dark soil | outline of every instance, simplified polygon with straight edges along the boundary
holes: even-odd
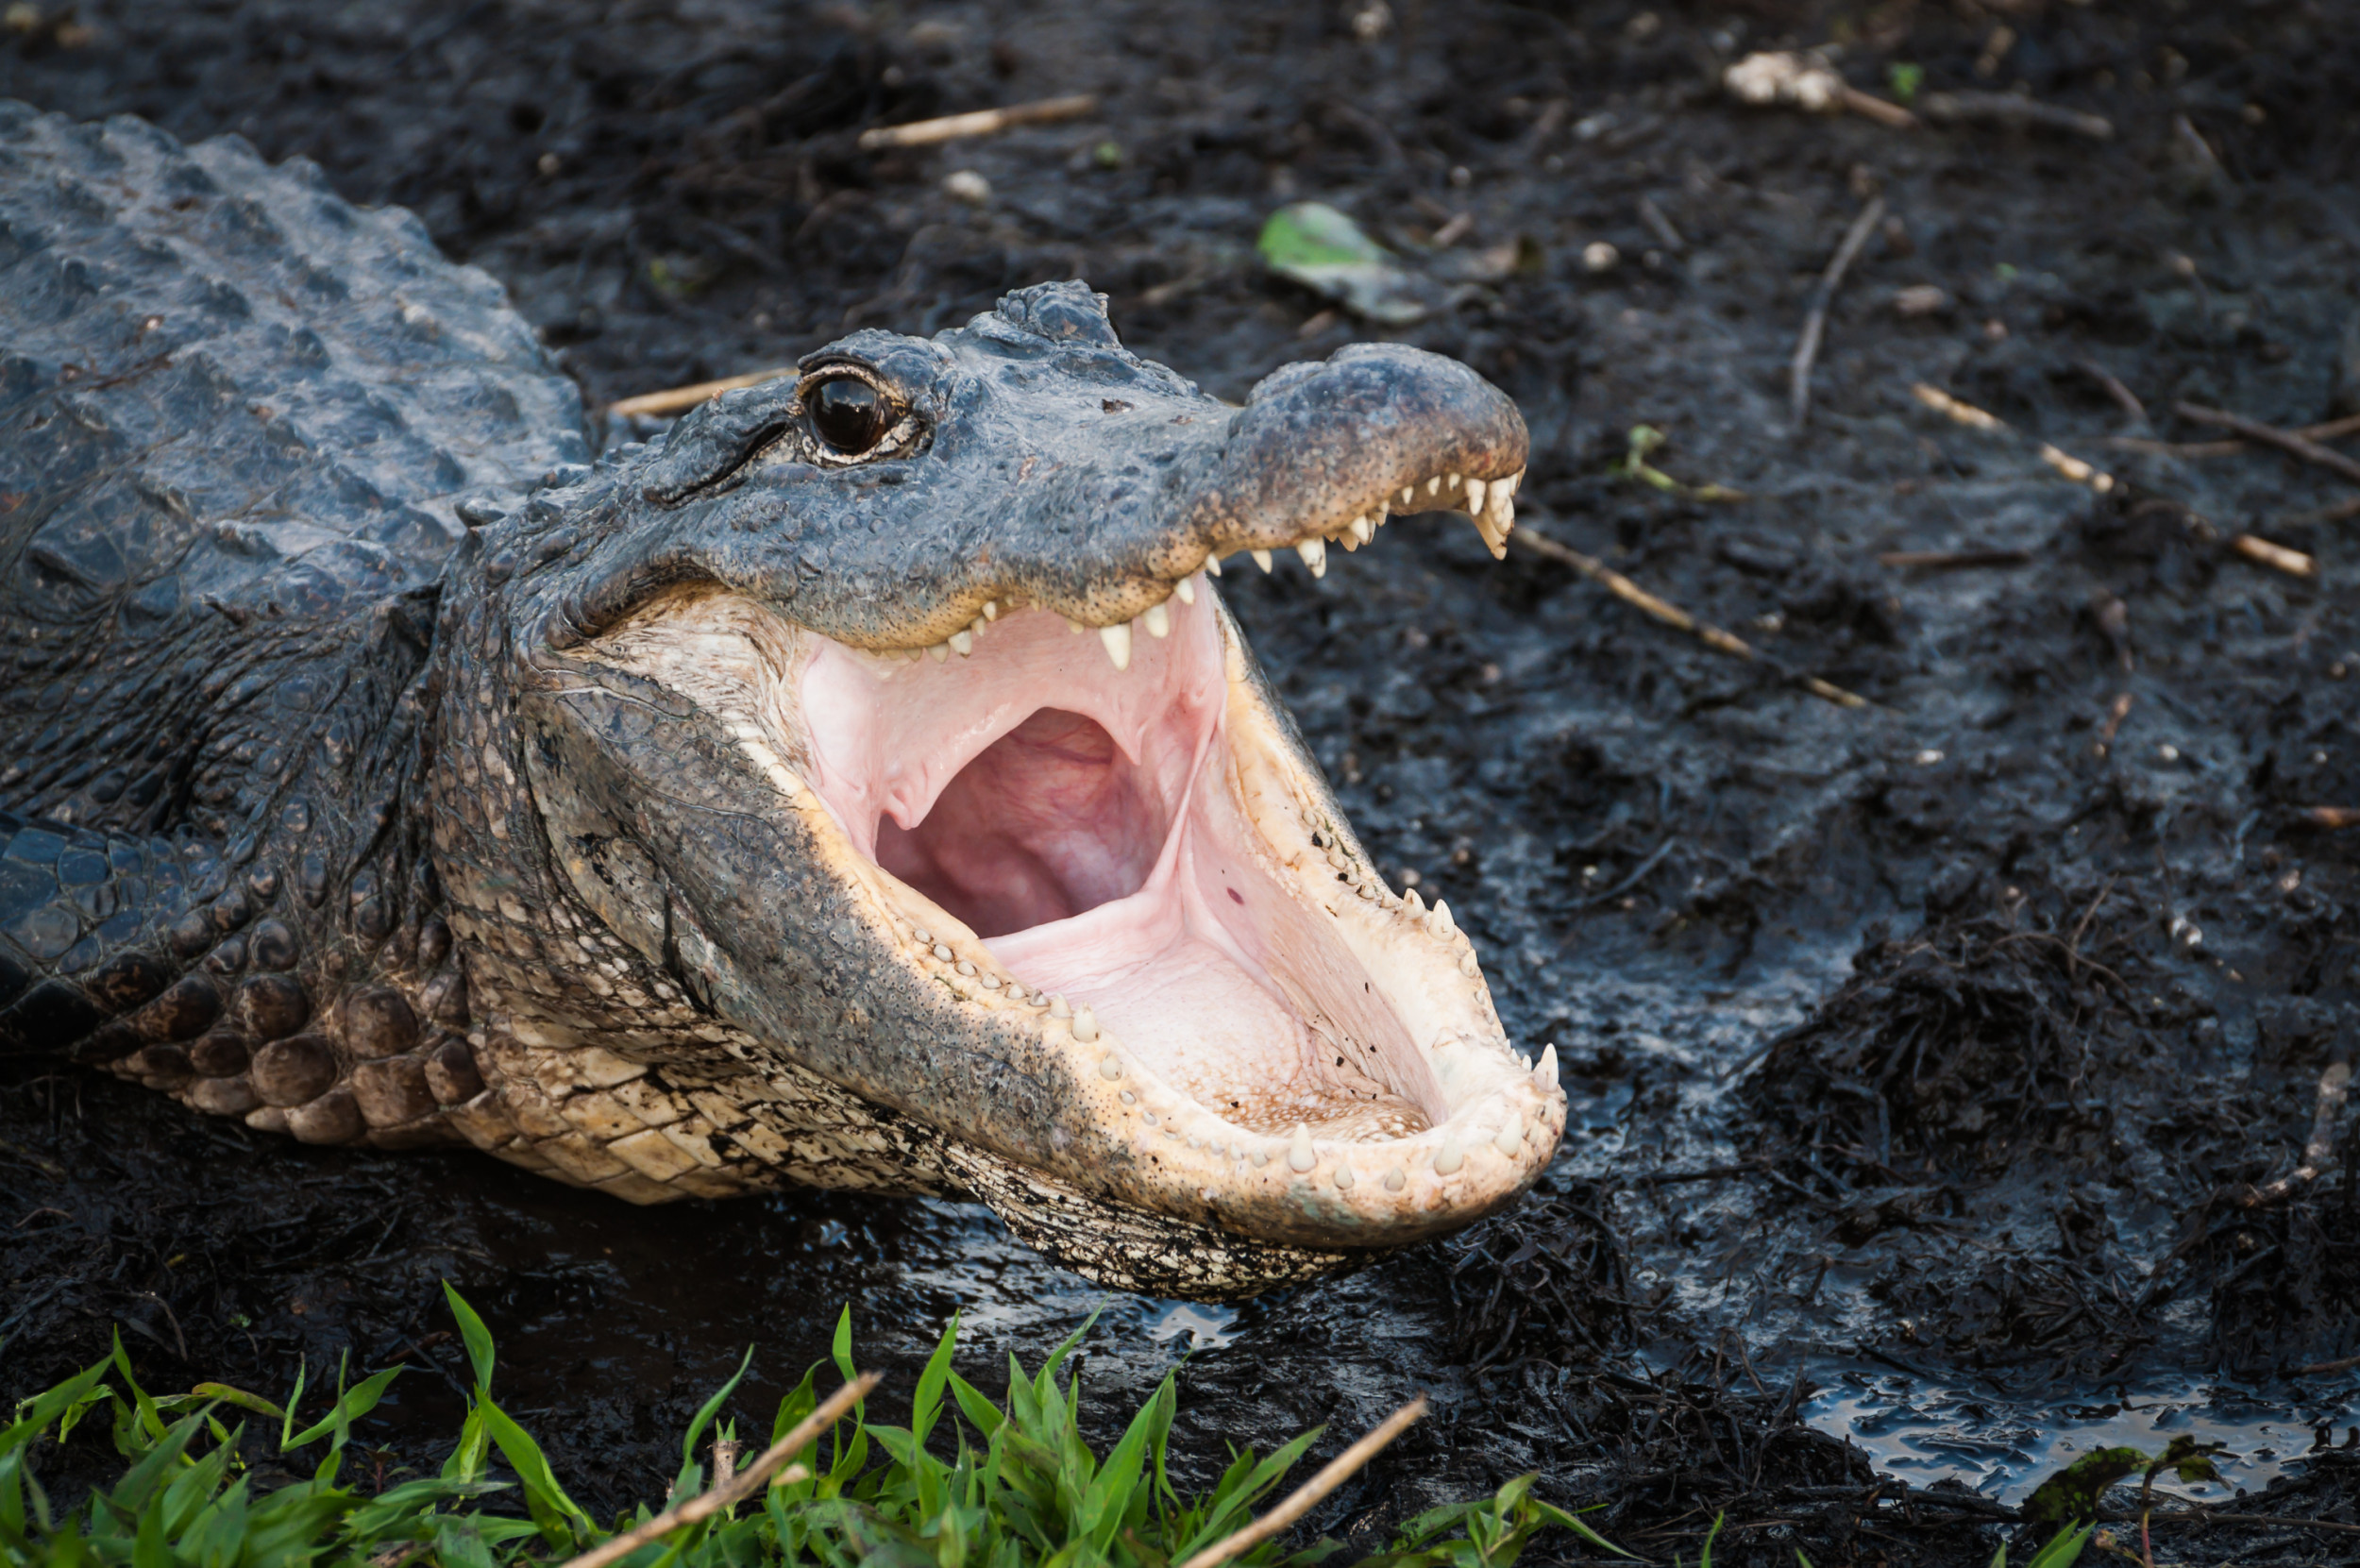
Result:
[[[0,47],[0,93],[315,159],[347,195],[416,208],[447,248],[500,277],[598,400],[780,362],[858,324],[932,331],[1041,278],[1088,278],[1131,345],[1232,397],[1276,365],[1369,334],[1254,265],[1259,223],[1283,199],[1333,201],[1411,254],[1466,212],[1447,265],[1505,271],[1405,337],[1467,360],[1519,397],[1535,436],[1525,519],[1763,649],[1752,664],[1709,649],[1525,549],[1495,565],[1469,530],[1408,519],[1326,575],[1231,573],[1225,590],[1387,873],[1450,900],[1519,1041],[1557,1040],[1577,1115],[1542,1198],[1473,1236],[1234,1315],[1118,1300],[1089,1340],[1092,1416],[1105,1432],[1204,1330],[1183,1375],[1183,1443],[1199,1463],[1332,1418],[1340,1439],[1423,1386],[1440,1410],[1318,1518],[1367,1544],[1407,1510],[1526,1470],[1636,1550],[1690,1556],[1723,1509],[1722,1563],[1983,1564],[2010,1511],[1952,1480],[1913,1488],[1809,1417],[1829,1389],[1949,1390],[1965,1480],[2017,1489],[2036,1433],[2181,1389],[2319,1436],[2272,1452],[2237,1512],[2360,1523],[2360,1448],[2335,1445],[2360,1395],[2360,1111],[2344,1111],[2330,1170],[2254,1203],[2299,1164],[2322,1070],[2354,1053],[2355,828],[2322,826],[2312,807],[2360,807],[2360,517],[2328,515],[2355,487],[2265,449],[2214,457],[2120,446],[2212,439],[2172,412],[2181,399],[2297,427],[2360,405],[2360,18],[2330,3],[1587,6],[1403,3],[1364,41],[1351,4],[809,8],[767,1],[321,5],[117,0],[15,30]],[[438,1277],[469,1290],[502,1339],[501,1390],[598,1509],[660,1491],[682,1421],[750,1340],[763,1347],[739,1409],[759,1424],[851,1301],[868,1358],[906,1372],[961,1307],[976,1376],[1009,1348],[1036,1357],[1097,1299],[967,1208],[822,1197],[639,1213],[469,1157],[320,1155],[252,1138],[93,1078],[17,1075],[0,1096],[0,1397],[42,1386],[99,1355],[117,1322],[150,1386],[286,1385],[297,1356],[418,1366],[369,1433],[392,1466],[435,1463],[459,1411]],[[1988,127],[1905,130],[1728,104],[1717,71],[1751,48],[1833,41],[1857,87],[1922,66],[1925,90],[2012,90],[2112,118],[2109,142]],[[1100,117],[910,154],[861,155],[860,127],[1087,89],[1105,94]],[[2159,1551],[2189,1563],[2353,1562],[2360,1533],[2226,1523],[2159,1530]],[[1808,429],[1788,428],[1786,368],[1812,290],[1852,215],[1880,194],[1889,209],[1835,300]],[[1667,433],[1659,469],[1745,498],[1698,501],[1616,471],[1638,423]],[[1947,422],[1911,397],[1924,380],[2007,419],[2024,442]],[[2281,575],[2231,550],[2240,531],[2317,556],[2316,580]],[[2120,477],[2102,497],[2043,464],[2037,437]],[[1896,551],[2000,552],[1946,569],[1881,564]],[[1798,671],[1866,696],[1858,711],[1804,693]],[[955,169],[989,178],[981,207],[943,193]]]

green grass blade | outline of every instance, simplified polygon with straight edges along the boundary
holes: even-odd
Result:
[[[683,1465],[693,1463],[697,1442],[727,1399],[735,1390],[746,1374],[755,1349],[750,1344],[735,1373],[700,1407],[683,1435],[682,1451]]]
[[[308,1445],[324,1436],[333,1434],[338,1447],[347,1441],[351,1423],[376,1408],[394,1378],[408,1369],[397,1364],[379,1372],[349,1390],[342,1391],[329,1415],[302,1432],[289,1438],[282,1435],[281,1452]]]
[[[517,1475],[526,1496],[528,1509],[550,1543],[563,1548],[574,1548],[595,1532],[595,1526],[584,1512],[561,1487],[537,1442],[486,1396],[480,1404],[486,1432]]]
[[[447,1303],[459,1326],[479,1391],[489,1391],[495,1365],[495,1346],[490,1332],[480,1316],[448,1281],[445,1279],[443,1286]]]
[[[2070,1526],[2059,1530],[2032,1558],[2027,1568],[2070,1568],[2082,1555],[2096,1527],[2094,1523],[2074,1527]]]

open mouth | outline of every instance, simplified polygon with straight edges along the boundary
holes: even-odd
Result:
[[[867,890],[899,956],[958,1001],[1046,1045],[1083,1091],[1074,1151],[1120,1198],[1280,1240],[1385,1246],[1461,1223],[1523,1190],[1553,1153],[1564,1117],[1552,1048],[1537,1064],[1509,1050],[1471,947],[1442,906],[1385,885],[1263,686],[1207,577],[1220,564],[1209,556],[1135,621],[1089,628],[1048,608],[990,602],[956,635],[925,649],[862,649],[787,623],[748,599],[716,593],[653,605],[604,640],[605,651],[716,712],[750,758],[824,835],[841,875]],[[1496,553],[1511,522],[1512,478],[1488,487],[1455,475],[1388,494],[1403,509],[1469,511]],[[1387,514],[1379,504],[1334,536],[1344,548],[1367,543]],[[1317,572],[1327,538],[1295,547]]]

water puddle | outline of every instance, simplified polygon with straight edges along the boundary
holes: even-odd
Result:
[[[2347,1442],[2360,1420],[2360,1391],[2348,1388],[2325,1398],[2290,1400],[2227,1384],[2157,1380],[2131,1386],[2101,1401],[2023,1408],[1971,1390],[1929,1383],[1898,1372],[1858,1365],[1822,1374],[1823,1387],[1801,1412],[1811,1425],[1860,1446],[1879,1469],[1921,1488],[1947,1478],[2011,1507],[2021,1503],[2045,1476],[2095,1448],[2123,1445],[2157,1454],[2177,1435],[2228,1444],[2216,1460],[2224,1479],[2219,1485],[2158,1479],[2158,1492],[2218,1504],[2243,1490],[2259,1491],[2306,1454]]]

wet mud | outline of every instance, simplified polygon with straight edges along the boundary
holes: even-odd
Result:
[[[120,4],[15,25],[0,47],[0,93],[88,116],[120,111],[317,160],[348,196],[414,207],[447,248],[499,276],[596,401],[776,363],[860,324],[933,331],[1044,278],[1087,277],[1132,346],[1233,398],[1273,367],[1376,332],[1256,265],[1255,234],[1285,200],[1330,201],[1434,276],[1457,279],[1450,307],[1392,335],[1464,358],[1518,397],[1535,436],[1523,518],[1760,650],[1749,663],[1655,622],[1557,560],[1410,518],[1325,573],[1231,571],[1222,586],[1386,875],[1450,901],[1520,1045],[1557,1042],[1575,1112],[1559,1164],[1524,1209],[1351,1278],[1229,1309],[1113,1298],[1088,1339],[1087,1404],[1104,1433],[1180,1364],[1182,1449],[1202,1461],[1328,1420],[1340,1440],[1423,1387],[1438,1410],[1315,1521],[1365,1545],[1408,1510],[1523,1471],[1639,1552],[1692,1558],[1717,1512],[1724,1563],[1983,1564],[2043,1470],[2095,1443],[2218,1437],[2234,1521],[2158,1530],[2158,1552],[2184,1563],[2354,1561],[2360,1535],[2259,1520],[2360,1521],[2360,1112],[2314,1122],[2321,1074],[2355,1053],[2353,870],[2360,802],[2360,522],[2347,480],[2178,416],[2183,400],[2295,428],[2360,405],[2360,28],[2339,5],[1433,6],[1011,6]],[[759,1423],[851,1302],[864,1359],[907,1372],[959,1309],[974,1374],[1049,1347],[1103,1297],[1017,1247],[981,1209],[818,1195],[635,1212],[469,1157],[309,1152],[189,1117],[114,1084],[15,1063],[0,1091],[0,1395],[18,1396],[96,1357],[117,1322],[149,1385],[285,1387],[297,1357],[416,1367],[364,1433],[392,1469],[438,1463],[460,1409],[439,1278],[468,1290],[500,1338],[502,1392],[597,1509],[660,1492],[685,1415],[758,1342],[740,1413]],[[1857,88],[2015,92],[2110,119],[2111,139],[1982,125],[1912,129],[1729,104],[1717,73],[1750,49],[1829,42]],[[936,148],[862,154],[861,127],[1082,90],[1105,94],[1096,117]],[[1871,199],[1885,206],[1833,300],[1806,427],[1792,425],[1787,369],[1812,294],[1847,226]],[[2017,437],[1947,420],[1911,394],[1923,381],[2008,421]],[[2314,558],[2307,579],[2239,554],[2241,532]],[[2043,441],[2114,476],[2103,495],[2042,459]],[[1627,464],[1639,424],[1663,433],[1650,483]],[[1807,674],[1868,700],[1850,709],[1804,690]]]

